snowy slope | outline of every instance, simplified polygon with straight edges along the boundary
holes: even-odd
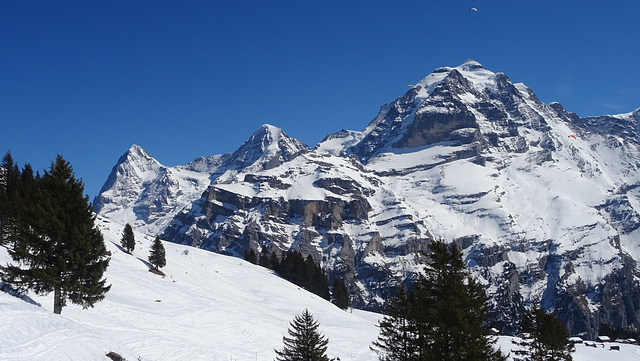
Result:
[[[163,278],[150,273],[145,262],[152,239],[136,233],[137,244],[133,255],[126,254],[118,246],[123,227],[100,218],[99,223],[112,256],[106,277],[112,286],[104,301],[87,310],[71,305],[64,308],[61,317],[51,313],[52,296],[32,296],[42,307],[34,306],[0,291],[0,312],[3,321],[0,326],[0,360],[109,360],[103,355],[112,350],[131,360],[216,360],[271,360],[275,357],[274,348],[282,348],[282,339],[292,318],[307,308],[321,324],[321,330],[330,340],[328,355],[346,360],[373,360],[367,345],[378,336],[376,325],[379,315],[362,311],[345,312],[326,301],[274,275],[268,270],[235,258],[170,243],[164,243],[167,254],[167,266],[161,270],[167,275]],[[2,248],[0,260],[3,264],[9,259]]]
[[[133,255],[125,254],[117,245],[123,228],[104,219],[99,219],[112,259],[106,275],[112,287],[105,300],[93,308],[85,310],[73,305],[66,306],[60,316],[51,313],[52,296],[32,297],[43,306],[33,305],[0,291],[0,359],[9,361],[68,360],[109,360],[105,354],[111,350],[130,360],[271,360],[275,357],[274,348],[282,348],[282,338],[294,316],[307,307],[321,326],[321,331],[330,339],[328,355],[343,360],[377,360],[377,356],[368,349],[378,332],[376,325],[381,315],[357,310],[346,312],[319,298],[281,279],[265,269],[234,258],[180,245],[164,243],[167,253],[166,277],[162,278],[149,272],[144,262],[151,240],[136,232],[137,245]],[[588,361],[614,357],[619,361],[640,360],[639,346],[621,345],[620,352],[577,345],[574,361]],[[514,348],[509,337],[501,337],[498,344],[506,354]],[[4,249],[0,253],[0,261],[4,263],[8,258]]]

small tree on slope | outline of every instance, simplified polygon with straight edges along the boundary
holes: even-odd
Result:
[[[157,236],[151,247],[150,252],[148,259],[149,263],[157,270],[162,267],[166,266],[166,258],[164,246],[160,240],[159,236]]]
[[[121,246],[130,254],[132,253],[135,247],[135,238],[132,227],[127,223],[125,226],[123,234],[121,241]]]
[[[291,323],[288,331],[289,337],[283,336],[284,349],[280,350],[276,350],[276,361],[330,361],[326,355],[326,351],[328,346],[328,339],[318,331],[319,324],[314,319],[309,311],[306,309],[301,315],[297,315]]]

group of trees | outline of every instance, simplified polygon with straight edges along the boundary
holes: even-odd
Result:
[[[273,251],[270,255],[264,246],[259,257],[253,249],[248,250],[244,256],[245,260],[273,270],[283,278],[327,300],[330,300],[340,308],[345,309],[349,308],[349,297],[348,290],[344,283],[341,279],[336,279],[333,285],[333,295],[329,290],[329,283],[327,275],[320,265],[316,263],[310,254],[306,258],[298,251],[289,251],[284,253],[281,258]]]
[[[148,258],[149,263],[157,270],[162,267],[166,266],[166,253],[163,245],[158,235],[155,239],[152,244]],[[132,227],[127,223],[124,228],[123,233],[121,240],[121,246],[127,253],[132,254],[135,248],[136,241],[135,240],[135,236]]]
[[[506,356],[494,347],[497,338],[489,336],[485,325],[488,308],[486,297],[482,286],[470,276],[463,261],[462,253],[455,244],[449,245],[437,240],[430,245],[429,262],[425,269],[425,275],[414,284],[410,290],[400,288],[396,297],[388,302],[386,315],[379,323],[380,332],[377,340],[373,342],[371,349],[377,352],[381,361],[417,361],[444,360],[475,361],[489,360],[496,361],[506,360]],[[551,314],[534,307],[529,312],[523,324],[523,332],[527,332],[531,337],[524,341],[528,351],[522,360],[560,360],[564,361],[571,360],[572,345],[569,343],[567,330],[557,318]]]
[[[21,170],[8,151],[0,163],[0,245],[6,248],[12,259],[11,263],[0,267],[0,276],[4,286],[18,292],[32,291],[39,295],[54,293],[54,312],[60,314],[68,301],[87,308],[102,300],[110,288],[103,277],[110,260],[102,234],[96,226],[92,205],[85,194],[83,181],[75,177],[71,164],[58,155],[41,177],[28,163]],[[149,262],[157,269],[166,265],[165,251],[160,239],[156,238],[149,255]],[[129,254],[135,249],[135,239],[131,226],[126,224],[121,244]]]
[[[605,335],[609,337],[613,340],[622,339],[631,339],[640,340],[640,332],[635,328],[617,328],[612,326],[605,323],[601,323],[599,327],[599,335]]]
[[[0,165],[0,245],[8,250],[13,262],[0,267],[1,282],[20,292],[30,290],[38,294],[54,293],[54,313],[60,313],[68,300],[86,308],[103,299],[110,288],[103,277],[110,260],[101,233],[95,225],[95,216],[81,179],[76,179],[71,164],[58,155],[41,177],[27,164],[21,170],[8,152]],[[386,315],[379,323],[380,333],[371,348],[378,353],[380,361],[481,360],[506,360],[505,356],[494,348],[495,338],[488,337],[484,325],[488,309],[485,294],[481,285],[469,275],[462,259],[462,253],[455,244],[448,245],[441,240],[430,244],[429,262],[422,277],[407,290],[401,287],[396,297],[388,302]],[[532,308],[524,320],[522,330],[532,336],[524,341],[529,350],[525,360],[571,360],[572,347],[568,341],[568,332],[557,318],[539,308]],[[270,256],[264,248],[259,257],[252,250],[244,257],[253,262],[272,269],[284,278],[326,299],[330,299],[327,275],[311,256],[304,258],[300,252],[285,252],[281,259],[273,252]],[[283,337],[284,348],[276,351],[278,361],[293,360],[329,361],[326,355],[328,340],[318,332],[318,324],[306,310],[291,323],[288,336]],[[157,269],[166,265],[165,249],[157,236],[147,259]],[[343,308],[348,307],[348,291],[342,280],[337,279],[333,286],[333,302]],[[121,243],[126,252],[133,253],[135,240],[131,226],[126,224]]]
[[[380,332],[378,338],[370,348],[378,354],[380,361],[428,361],[432,360],[483,361],[502,361],[508,358],[494,347],[497,338],[489,336],[484,325],[487,312],[486,296],[481,285],[468,274],[459,249],[455,244],[448,245],[441,241],[436,241],[430,245],[429,263],[426,267],[424,276],[413,285],[411,290],[399,289],[397,297],[389,301],[386,315],[379,323]],[[570,361],[573,345],[568,341],[569,334],[558,318],[536,307],[529,309],[521,330],[531,336],[525,338],[526,354],[518,359],[525,361]],[[306,309],[301,315],[296,316],[290,324],[288,335],[283,337],[284,348],[276,351],[276,361],[329,361],[326,352],[329,341],[318,330],[319,325]]]
[[[76,179],[71,164],[58,155],[44,174],[34,173],[30,165],[25,165],[21,171],[8,151],[0,165],[0,245],[6,247],[13,262],[0,268],[3,283],[19,292],[31,290],[38,294],[54,293],[54,312],[60,314],[67,300],[86,308],[103,299],[110,288],[103,277],[109,261],[102,234],[94,224],[95,218],[88,196],[84,195],[84,186],[81,179]]]

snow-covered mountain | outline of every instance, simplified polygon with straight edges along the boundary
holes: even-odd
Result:
[[[365,130],[331,133],[312,150],[273,127],[264,126],[232,155],[214,156],[183,169],[200,174],[206,180],[183,191],[183,199],[167,196],[180,193],[180,181],[168,182],[159,175],[148,181],[146,168],[173,170],[142,157],[132,166],[120,161],[97,200],[99,214],[119,222],[128,221],[124,215],[136,215],[140,231],[162,232],[164,239],[240,256],[249,248],[280,252],[295,248],[313,256],[333,276],[347,279],[354,305],[378,310],[401,282],[409,283],[420,273],[424,259],[420,254],[435,237],[458,243],[465,252],[466,260],[475,275],[485,284],[491,300],[493,320],[508,333],[516,331],[524,306],[534,301],[558,313],[572,333],[594,336],[601,321],[619,327],[640,326],[639,268],[635,265],[640,258],[640,162],[638,130],[640,110],[624,115],[581,118],[556,103],[546,104],[538,100],[534,92],[522,83],[512,83],[506,75],[489,71],[471,59],[459,66],[438,68],[402,96],[383,107]],[[150,206],[158,201],[172,211],[158,211]]]
[[[199,198],[213,180],[229,182],[235,180],[235,174],[244,169],[260,170],[275,167],[309,149],[305,144],[287,136],[281,129],[268,125],[264,125],[234,153],[197,158],[188,164],[171,167],[162,165],[138,145],[133,145],[119,160],[93,203],[95,212],[106,217],[127,223],[148,234],[156,234],[162,231],[179,211]]]

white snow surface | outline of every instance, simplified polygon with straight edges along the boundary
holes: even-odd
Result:
[[[326,301],[278,277],[268,270],[239,259],[166,242],[167,266],[161,270],[167,275],[163,277],[150,273],[145,261],[152,239],[136,232],[136,248],[132,256],[123,252],[118,245],[123,227],[100,217],[98,221],[112,255],[106,278],[112,287],[103,301],[86,310],[74,305],[65,306],[61,316],[51,313],[52,296],[29,295],[40,307],[0,291],[0,360],[10,361],[65,360],[110,360],[105,356],[110,350],[130,360],[230,360],[235,361],[274,360],[274,349],[282,349],[282,339],[293,317],[307,308],[319,323],[321,332],[329,338],[328,356],[344,360],[377,360],[377,355],[368,348],[378,335],[377,322],[383,315],[357,310],[343,311]],[[620,351],[577,345],[574,361],[588,361],[614,357],[619,361],[640,360],[640,347],[620,344]],[[506,354],[515,348],[510,337],[501,336],[497,344]],[[0,252],[0,262],[7,263],[9,258],[4,248]]]
[[[161,270],[167,275],[163,278],[150,272],[145,262],[152,239],[136,232],[136,247],[132,255],[127,254],[118,246],[124,228],[100,217],[99,224],[112,257],[106,273],[107,283],[112,285],[105,300],[86,310],[69,303],[58,316],[52,313],[52,295],[42,296],[28,295],[42,307],[30,304],[0,291],[0,360],[109,360],[105,355],[111,350],[130,360],[202,360],[272,360],[276,356],[274,350],[283,348],[282,340],[292,319],[307,308],[320,324],[320,331],[330,339],[328,355],[346,360],[376,360],[368,346],[377,336],[376,324],[381,315],[357,310],[343,311],[327,301],[276,276],[269,270],[232,257],[166,242],[167,266]],[[4,248],[0,252],[0,261],[3,265],[10,260]]]

